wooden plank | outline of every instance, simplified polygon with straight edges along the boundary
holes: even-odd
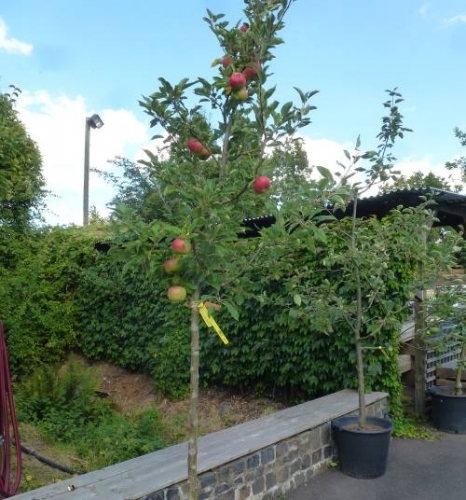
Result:
[[[448,386],[452,388],[456,387],[455,386],[455,382],[453,380],[441,379],[436,379],[435,381],[435,385],[438,386]],[[462,382],[462,385],[463,389],[466,389],[466,382]]]
[[[425,316],[423,304],[423,298],[416,297],[415,301],[416,331],[416,337],[414,341],[415,352],[414,361],[414,410],[416,415],[421,416],[425,416],[425,407],[427,380],[426,367],[427,369],[426,346],[421,333],[424,329],[425,323]]]
[[[400,354],[398,357],[398,367],[401,374],[409,371],[413,369],[413,359],[411,355],[409,354]]]
[[[201,473],[230,462],[300,433],[319,426],[340,416],[356,411],[358,407],[358,398],[355,390],[345,390],[283,410],[262,418],[254,420],[199,438],[199,456],[198,469]],[[154,492],[187,479],[187,443],[184,443],[100,470],[15,496],[15,500],[137,500]],[[371,404],[386,398],[385,393],[366,394],[366,404]]]
[[[404,343],[413,340],[415,336],[415,322],[414,320],[410,320],[404,322],[401,327],[400,340],[400,342]]]
[[[442,364],[436,367],[436,377],[439,378],[450,379],[454,380],[456,377],[455,366],[456,368],[456,361],[454,360]],[[462,369],[461,380],[466,382],[466,369]]]

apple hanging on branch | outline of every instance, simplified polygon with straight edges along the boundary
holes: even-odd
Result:
[[[232,55],[226,55],[222,60],[222,64],[223,68],[227,68],[229,66],[233,65],[235,61]]]
[[[173,303],[178,303],[183,302],[186,298],[187,294],[186,290],[183,286],[175,285],[169,288],[167,292],[168,299]]]
[[[262,194],[269,190],[271,186],[271,181],[267,176],[263,175],[261,175],[254,180],[253,187],[254,191],[258,194]]]
[[[169,259],[163,264],[164,269],[167,274],[173,274],[179,272],[181,269],[181,264],[178,258],[174,257]]]
[[[181,238],[176,238],[172,241],[171,245],[171,249],[172,249],[174,253],[181,254],[186,254],[190,252],[191,248],[191,246],[189,242]]]
[[[190,151],[196,156],[202,160],[207,160],[210,156],[210,152],[208,148],[206,146],[196,139],[192,137],[190,137],[187,141],[186,145],[189,150]]]
[[[234,90],[240,89],[246,86],[246,76],[242,73],[237,71],[232,73],[229,79],[229,86]]]
[[[249,81],[257,79],[258,75],[258,70],[261,66],[259,62],[257,61],[256,61],[253,66],[246,66],[243,71],[243,73],[245,76],[247,81]]]
[[[232,94],[234,98],[235,99],[243,102],[247,100],[249,96],[248,89],[244,87],[233,92],[233,94]]]

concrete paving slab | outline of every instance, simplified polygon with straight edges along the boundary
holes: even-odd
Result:
[[[432,441],[406,440],[395,438],[391,441],[386,475],[375,479],[356,479],[345,475],[337,469],[330,469],[286,495],[287,500],[452,500],[466,500],[466,435],[437,433],[438,439]]]

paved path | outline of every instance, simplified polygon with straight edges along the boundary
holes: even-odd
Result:
[[[375,479],[356,479],[345,475],[336,469],[331,469],[314,478],[310,482],[287,494],[287,500],[445,500],[466,500],[466,435],[438,433],[439,439],[434,441],[427,441],[392,439],[386,475]]]

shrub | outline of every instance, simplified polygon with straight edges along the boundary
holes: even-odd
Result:
[[[80,327],[77,319],[74,298],[80,282],[82,269],[93,264],[97,254],[94,248],[95,236],[90,232],[84,232],[78,228],[58,228],[36,230],[25,236],[11,234],[7,228],[0,228],[0,298],[12,373],[21,375],[44,363],[57,363],[65,358],[70,349],[76,348]]]
[[[52,439],[65,442],[71,441],[79,435],[85,425],[93,422],[97,422],[111,413],[111,408],[106,402],[95,395],[97,383],[83,361],[72,358],[62,367],[49,365],[36,369],[31,376],[20,384],[17,400],[18,412],[25,421],[37,424]]]
[[[110,415],[98,422],[87,426],[74,443],[75,448],[78,455],[89,459],[91,468],[96,469],[100,468],[158,450],[166,446],[163,436],[163,429],[159,412],[155,410],[146,410],[131,418],[117,414]]]
[[[130,417],[117,413],[107,401],[96,396],[97,381],[83,360],[71,358],[63,367],[45,366],[37,370],[18,387],[17,404],[20,419],[33,424],[48,438],[71,447],[78,456],[88,461],[88,466],[92,469],[99,468],[135,457],[165,447],[163,426],[159,412],[151,409],[140,412]]]

